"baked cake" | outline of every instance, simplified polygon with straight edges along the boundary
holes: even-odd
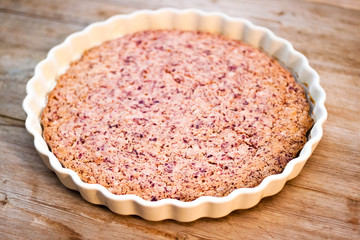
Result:
[[[202,196],[226,196],[234,190],[240,188],[257,186],[265,177],[282,172],[287,163],[296,156],[307,140],[306,135],[313,122],[309,114],[309,106],[303,89],[295,80],[293,75],[275,60],[259,50],[240,41],[228,39],[220,35],[188,31],[166,30],[149,30],[131,34],[104,43],[85,52],[80,59],[72,63],[68,70],[57,79],[57,84],[50,94],[41,119],[44,130],[44,137],[50,148],[64,167],[74,170],[84,182],[101,184],[111,192],[118,195],[133,194],[152,201],[168,198],[190,201]]]

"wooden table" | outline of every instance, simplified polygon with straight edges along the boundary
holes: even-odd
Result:
[[[124,1],[108,0],[92,0],[86,1],[66,0],[58,1],[0,0],[0,239],[112,239],[116,238],[137,239],[248,239],[316,239],[320,238],[341,239],[360,239],[360,122],[360,2],[356,0],[269,1],[265,0],[245,1],[191,0],[170,2],[150,0]],[[24,127],[25,115],[21,106],[25,93],[25,84],[32,75],[35,65],[44,58],[49,49],[63,41],[66,36],[83,28],[90,23],[103,20],[115,14],[131,12],[138,9],[154,9],[167,6],[185,8],[193,7],[205,10],[221,11],[230,15],[247,18],[256,24],[268,27],[278,35],[291,41],[295,48],[306,55],[321,77],[321,82],[327,93],[327,106],[329,114],[323,139],[299,176],[288,183],[279,194],[264,199],[252,209],[235,211],[227,216],[219,219],[202,219],[189,223],[181,223],[171,220],[151,223],[136,216],[123,216],[114,214],[105,207],[93,205],[82,199],[79,193],[65,188],[59,181],[55,174],[45,167],[33,146],[33,140]]]

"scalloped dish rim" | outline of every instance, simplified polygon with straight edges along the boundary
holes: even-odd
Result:
[[[266,28],[257,26],[244,19],[230,17],[222,13],[214,12],[205,12],[195,9],[177,9],[166,8],[155,10],[142,10],[127,14],[116,15],[105,21],[91,24],[83,30],[72,34],[66,38],[64,42],[52,48],[45,59],[36,66],[34,75],[28,82],[26,88],[27,95],[23,102],[23,108],[27,114],[25,126],[27,130],[34,138],[34,145],[46,165],[55,172],[63,184],[69,188],[79,191],[85,200],[95,204],[101,204],[106,206],[115,213],[126,215],[137,215],[149,220],[157,221],[165,219],[172,219],[184,222],[192,221],[202,217],[210,217],[215,218],[224,216],[235,210],[253,207],[264,197],[273,195],[279,192],[287,181],[297,176],[316,147],[323,134],[323,126],[327,117],[325,105],[326,94],[321,86],[319,77],[315,70],[311,68],[305,56],[295,50],[287,40],[278,37]],[[214,32],[222,34],[230,38],[237,38],[266,52],[293,71],[311,99],[310,104],[313,110],[311,115],[314,120],[314,124],[310,132],[308,140],[298,156],[289,162],[282,173],[266,177],[259,185],[253,188],[240,188],[223,197],[203,196],[189,202],[185,202],[174,199],[164,199],[152,202],[135,195],[116,195],[111,193],[104,187],[98,184],[90,184],[83,182],[73,170],[63,168],[59,161],[49,149],[42,135],[42,129],[40,121],[40,115],[47,99],[47,95],[56,82],[56,77],[65,71],[71,62],[77,59],[83,51],[100,43],[118,37],[127,33],[146,29],[155,29],[172,28],[186,30],[194,30]],[[85,38],[90,41],[85,48],[83,44]],[[116,28],[118,32],[110,32]],[[182,28],[177,27],[181,23]]]

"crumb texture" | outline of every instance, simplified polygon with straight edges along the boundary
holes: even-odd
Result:
[[[202,196],[224,196],[239,188],[256,186],[267,176],[282,172],[287,163],[296,156],[306,142],[306,134],[312,124],[303,88],[295,80],[291,73],[270,57],[258,50],[239,41],[227,39],[219,35],[171,30],[156,30],[139,32],[106,42],[85,52],[80,59],[72,63],[66,73],[58,77],[56,86],[50,94],[42,116],[45,138],[52,151],[64,167],[75,170],[84,182],[101,184],[114,194],[134,194],[151,201],[168,198],[190,201]]]

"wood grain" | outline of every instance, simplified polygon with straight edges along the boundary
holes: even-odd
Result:
[[[360,12],[359,1],[353,0],[335,1],[331,0],[271,1],[266,0],[244,1],[227,0],[223,1],[191,0],[166,2],[151,0],[122,1],[110,0],[77,1],[73,0],[52,1],[42,0],[1,0],[0,5],[0,239],[111,239],[115,238],[132,239],[320,239],[360,239],[360,164],[359,160],[360,150],[360,90]],[[216,219],[205,218],[189,223],[181,223],[171,220],[151,223],[136,216],[123,216],[112,213],[106,207],[93,205],[83,200],[78,192],[67,189],[60,183],[55,174],[45,167],[34,148],[32,138],[24,128],[25,115],[21,107],[27,81],[32,76],[35,65],[44,58],[51,47],[62,42],[69,33],[83,29],[89,23],[103,20],[115,14],[126,13],[139,9],[155,9],[160,7],[195,8],[212,11],[220,11],[233,16],[244,17],[257,24],[270,28],[279,36],[288,39],[295,48],[307,56],[311,64],[319,73],[327,95],[326,105],[330,115],[325,126],[324,137],[301,173],[296,179],[289,181],[279,194],[264,199],[252,209],[235,211],[224,218]]]
[[[314,2],[324,4],[326,4],[340,7],[345,8],[356,10],[360,10],[360,1],[346,0],[309,0],[307,1]]]

